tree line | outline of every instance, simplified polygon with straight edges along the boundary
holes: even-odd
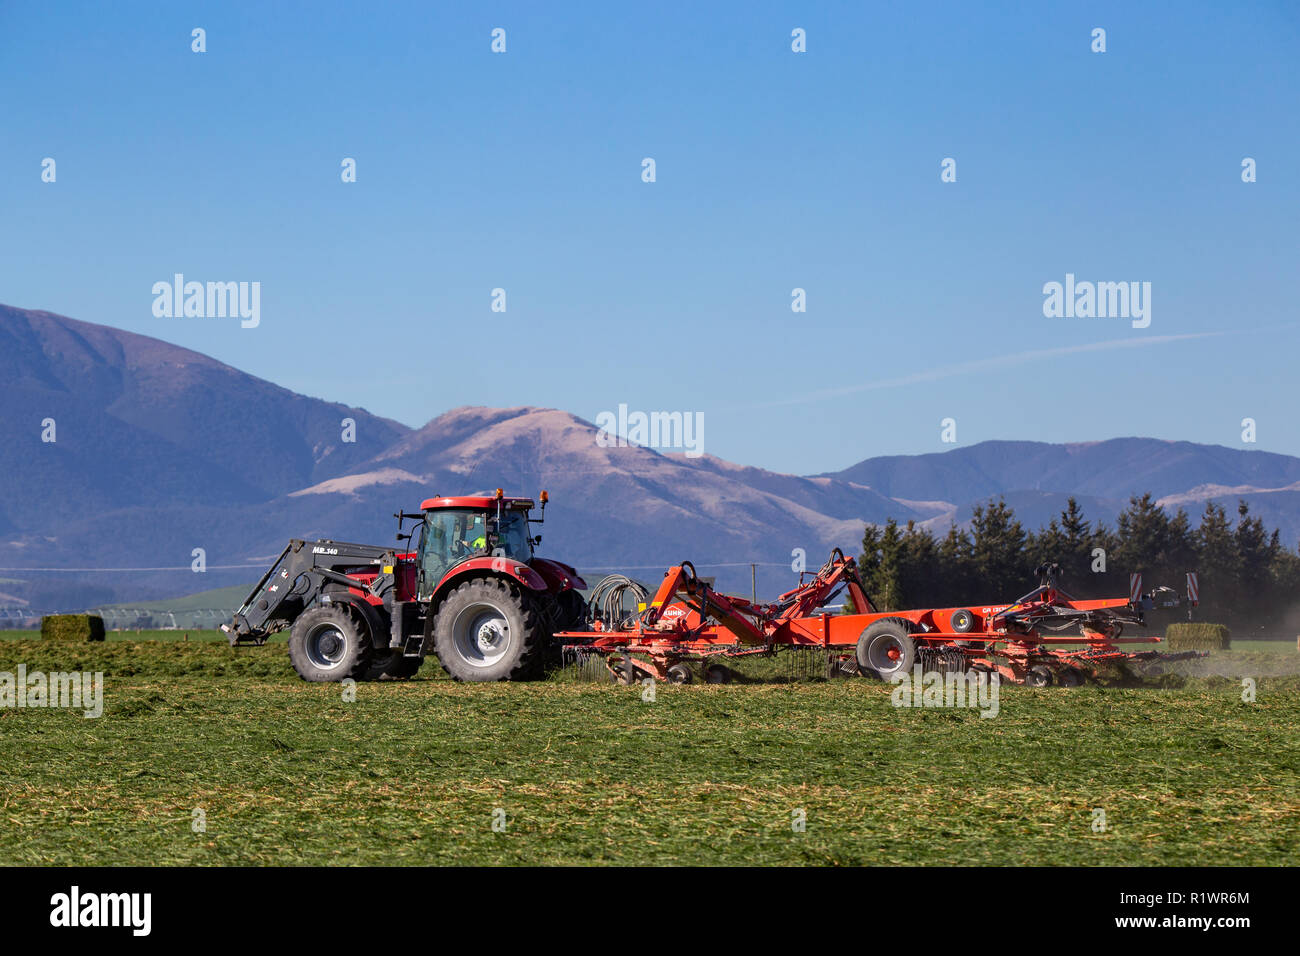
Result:
[[[892,518],[884,526],[866,525],[859,567],[869,594],[882,610],[1011,602],[1037,585],[1036,566],[1053,562],[1062,566],[1061,588],[1079,599],[1127,596],[1130,572],[1142,572],[1144,593],[1161,584],[1174,589],[1186,601],[1185,574],[1192,570],[1199,575],[1200,606],[1193,611],[1193,619],[1224,623],[1243,639],[1248,633],[1293,634],[1300,623],[1300,553],[1283,546],[1278,529],[1268,531],[1259,518],[1251,516],[1246,501],[1239,501],[1234,521],[1221,505],[1209,501],[1196,527],[1182,508],[1171,516],[1147,494],[1133,497],[1112,528],[1101,521],[1090,522],[1073,496],[1063,511],[1038,531],[1027,530],[1002,498],[975,507],[969,529],[954,525],[942,539],[911,521],[902,526]],[[1173,619],[1186,619],[1186,609],[1181,608]]]

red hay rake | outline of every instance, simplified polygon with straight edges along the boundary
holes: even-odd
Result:
[[[926,668],[995,672],[1004,680],[1033,686],[1076,685],[1114,666],[1198,656],[1124,652],[1119,645],[1159,643],[1157,636],[1122,637],[1126,625],[1145,626],[1144,611],[1178,605],[1178,596],[1169,588],[1157,588],[1136,598],[1077,600],[1058,587],[1059,565],[1040,566],[1038,587],[1010,604],[884,612],[877,610],[863,587],[854,560],[836,549],[822,568],[769,605],[717,592],[699,578],[689,560],[668,570],[652,599],[626,620],[594,620],[590,630],[557,633],[569,660],[593,662],[627,684],[647,678],[683,683],[693,680],[693,664],[703,664],[706,681],[722,684],[733,676],[725,660],[792,649],[823,650],[830,671],[855,672],[888,680],[920,663]],[[835,614],[822,608],[843,589],[857,613]]]

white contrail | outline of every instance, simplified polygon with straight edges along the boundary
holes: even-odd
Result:
[[[1026,351],[921,370],[902,376],[875,380],[861,384],[823,390],[794,398],[745,406],[751,408],[774,407],[805,403],[860,392],[918,384],[989,369],[1082,353],[1149,346],[1226,335],[1226,330],[1172,335],[1136,337]]]

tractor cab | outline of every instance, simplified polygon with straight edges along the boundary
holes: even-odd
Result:
[[[470,496],[431,498],[422,502],[423,519],[414,531],[417,583],[418,592],[422,597],[431,594],[448,572],[465,562],[476,559],[506,559],[513,563],[528,565],[534,558],[533,548],[536,541],[530,531],[530,512],[534,505],[533,499],[504,497],[499,488],[494,496]]]

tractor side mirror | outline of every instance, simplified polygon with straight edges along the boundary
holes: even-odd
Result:
[[[542,540],[542,536],[537,534],[532,540],[533,546],[539,546]]]

